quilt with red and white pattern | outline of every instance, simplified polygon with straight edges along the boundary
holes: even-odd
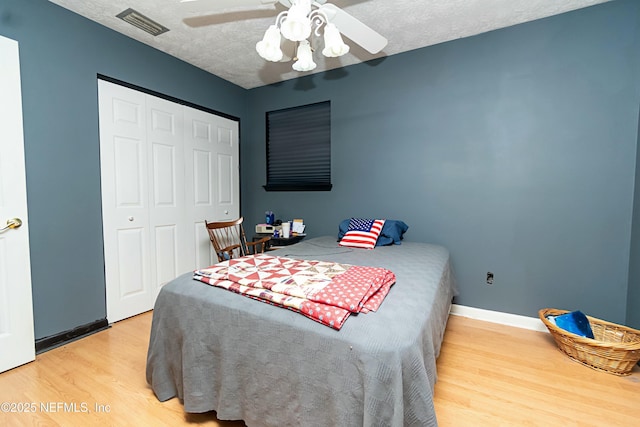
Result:
[[[351,265],[325,261],[303,260],[259,254],[229,260],[194,272],[194,279],[218,287],[224,288],[251,298],[295,311],[332,328],[339,330],[351,313],[366,313],[377,310],[395,282],[395,273],[383,268]]]

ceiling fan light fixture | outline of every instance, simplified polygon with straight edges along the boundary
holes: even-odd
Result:
[[[339,31],[336,26],[332,23],[326,23],[324,31],[324,41],[325,47],[322,52],[325,57],[338,57],[343,55],[349,52],[349,46],[345,44],[341,36]]]
[[[267,30],[262,40],[256,44],[256,50],[263,59],[274,62],[280,61],[283,57],[283,53],[280,47],[281,41],[281,35],[280,31],[276,25],[271,25]]]
[[[316,63],[313,61],[311,49],[309,42],[306,40],[302,40],[299,44],[297,51],[297,60],[292,66],[293,69],[297,71],[310,71],[316,68]]]
[[[376,53],[387,43],[384,38],[361,22],[335,6],[323,0],[261,0],[265,1],[279,1],[286,6],[290,5],[288,10],[280,12],[276,18],[275,24],[269,27],[262,41],[256,43],[256,49],[262,58],[275,62],[281,62],[284,55],[280,47],[281,37],[298,44],[292,68],[297,71],[310,71],[316,68],[311,47],[311,37],[324,38],[324,48],[321,53],[326,57],[340,57],[350,52],[350,47],[344,43],[340,30],[334,21],[339,24],[351,39],[360,39],[359,44],[372,53]],[[373,39],[372,43],[364,43],[363,39]]]
[[[311,11],[311,0],[299,0],[294,2],[282,21],[280,27],[283,36],[289,40],[294,41],[301,41],[306,39],[311,35],[312,25],[309,15]]]

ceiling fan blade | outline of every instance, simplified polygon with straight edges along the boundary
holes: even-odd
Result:
[[[370,53],[375,54],[381,51],[388,43],[387,39],[342,9],[330,3],[326,3],[319,8],[327,17],[330,22],[336,25],[339,31],[354,42],[361,46]]]
[[[188,12],[193,12],[197,13],[204,12],[208,12],[240,8],[253,7],[276,4],[279,0],[180,0],[180,7]]]

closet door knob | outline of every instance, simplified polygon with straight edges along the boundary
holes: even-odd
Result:
[[[134,217],[133,216],[129,216],[128,219],[128,221],[132,222],[134,221]]]

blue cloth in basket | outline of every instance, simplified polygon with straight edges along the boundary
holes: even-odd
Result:
[[[555,317],[555,325],[567,331],[583,337],[594,339],[594,335],[591,328],[588,318],[580,311],[575,311],[567,313]]]

